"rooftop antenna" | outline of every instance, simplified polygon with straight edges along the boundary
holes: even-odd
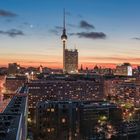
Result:
[[[63,27],[65,30],[65,7],[63,10]]]

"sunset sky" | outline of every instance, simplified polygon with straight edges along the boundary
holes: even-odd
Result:
[[[82,63],[85,66],[92,67],[97,64],[107,67],[117,64],[125,62],[129,62],[132,64],[140,64],[140,0],[0,0],[0,66],[6,66],[10,62],[16,62],[23,66],[37,66],[41,65],[54,68],[62,68],[62,43],[60,37],[62,33],[63,13],[64,7],[66,11],[66,24],[68,39],[67,48],[74,48],[76,47],[79,51],[79,67]]]

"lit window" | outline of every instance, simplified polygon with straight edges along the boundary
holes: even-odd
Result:
[[[54,112],[54,108],[51,108],[51,112]]]
[[[50,132],[52,130],[49,128],[47,128],[47,131]]]
[[[56,129],[52,128],[51,127],[51,131],[54,131]]]
[[[61,121],[63,122],[61,123],[66,123],[66,119],[64,118],[63,117]]]

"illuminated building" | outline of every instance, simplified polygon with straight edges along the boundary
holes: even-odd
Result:
[[[0,92],[4,92],[5,90],[4,84],[5,82],[5,76],[0,76]]]
[[[140,132],[139,134],[140,128],[140,121],[139,123],[140,120],[132,120],[128,122],[122,122],[118,129],[118,135],[117,133],[118,139],[126,139],[135,140],[140,139]]]
[[[117,88],[118,86],[119,88],[119,84],[120,85],[125,81],[122,79],[111,78],[109,79],[105,79],[104,82],[104,93],[106,96],[109,95],[114,96],[118,93]]]
[[[132,66],[128,63],[124,63],[124,64],[116,66],[116,70],[114,74],[114,75],[127,76],[132,76]]]
[[[89,79],[81,80],[77,78],[77,80],[64,79],[58,80],[37,80],[31,81],[28,83],[29,91],[29,109],[31,112],[33,121],[34,115],[34,111],[36,108],[36,103],[40,101],[53,100],[65,101],[66,100],[75,100],[73,101],[80,100],[98,100],[103,98],[104,97],[103,92],[103,79],[100,77],[95,77],[91,79]]]
[[[123,100],[130,99],[135,100],[133,99],[137,100],[139,98],[140,94],[140,84],[138,80],[135,79],[137,78],[131,77],[129,79],[129,75],[128,77],[123,77],[119,78],[117,77],[113,77],[109,79],[105,79],[104,82],[104,93],[107,97],[107,95],[113,96],[117,96],[119,99]]]
[[[121,115],[116,117],[116,114],[120,111],[115,104],[111,104],[107,102],[101,101],[42,101],[37,104],[36,118],[37,126],[38,137],[42,140],[44,139],[53,140],[59,139],[64,140],[80,140],[80,139],[84,140],[89,139],[93,139],[95,135],[94,133],[94,129],[98,121],[107,121],[107,120],[111,121],[119,119]]]
[[[59,139],[63,140],[67,139],[70,140],[70,139],[74,140],[78,140],[79,138],[79,116],[78,109],[79,104],[78,102],[62,101],[44,101],[37,103],[36,125],[37,127],[38,136],[42,139],[54,140]]]
[[[99,123],[107,123],[108,119],[111,122],[118,120],[120,121],[121,119],[121,111],[118,107],[117,109],[117,105],[106,102],[100,101],[93,101],[95,102],[89,101],[91,102],[85,102],[81,103],[81,105],[79,109],[80,111],[80,129],[81,139],[91,139],[95,137],[95,126]],[[98,137],[95,138],[98,139]],[[104,139],[103,137],[102,139]],[[117,114],[119,115],[116,115]]]
[[[66,48],[66,44],[67,38],[65,24],[65,12],[64,10],[64,15],[63,28],[63,32],[61,38],[63,45],[63,72],[66,73],[77,73],[78,71],[78,50],[76,49],[71,50],[67,49]]]

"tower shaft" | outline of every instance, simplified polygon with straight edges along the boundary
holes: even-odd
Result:
[[[65,61],[65,56],[66,44],[67,38],[65,24],[65,10],[64,8],[63,19],[63,32],[61,38],[63,45],[63,70],[64,74],[66,70]]]
[[[65,55],[66,43],[67,42],[63,41],[63,72],[65,73],[66,70],[65,65]]]

